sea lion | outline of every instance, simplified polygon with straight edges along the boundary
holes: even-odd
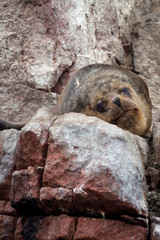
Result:
[[[83,113],[89,116],[95,116],[109,123],[112,123],[125,130],[127,130],[135,134],[140,136],[144,136],[150,128],[152,119],[151,114],[151,101],[149,95],[148,88],[144,80],[138,76],[134,73],[120,67],[118,69],[117,67],[104,64],[95,64],[84,67],[75,73],[66,86],[59,99],[57,103],[56,111],[59,115],[70,112],[78,112]]]
[[[102,64],[95,64],[84,67],[75,73],[68,83],[61,95],[54,110],[54,114],[61,115],[70,112],[78,112],[83,113],[89,116],[95,116],[105,121],[116,125],[125,130],[127,130],[137,135],[144,136],[150,128],[152,119],[151,114],[151,101],[149,95],[148,88],[144,80],[135,74],[123,68]],[[12,128],[21,129],[26,123],[13,123],[0,120],[0,130]]]

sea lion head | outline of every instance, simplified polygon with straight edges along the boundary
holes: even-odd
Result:
[[[129,131],[133,133],[141,136],[145,134],[147,130],[147,119],[145,116],[145,109],[143,109],[144,104],[141,98],[131,86],[130,84],[121,82],[117,83],[114,83],[107,87],[107,91],[101,91],[99,88],[98,94],[93,96],[90,100],[90,105],[86,107],[86,108],[83,112],[87,115],[93,115],[109,123],[114,124],[123,129]]]

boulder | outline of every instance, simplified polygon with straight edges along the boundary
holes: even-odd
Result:
[[[40,195],[40,201],[43,202],[43,209],[45,209],[44,205],[48,200],[49,206],[46,203],[46,211],[48,211],[48,207],[54,211],[58,209],[56,203],[59,201],[59,194],[56,194],[57,189],[62,188],[64,193],[64,189],[72,190],[73,198],[73,204],[74,212],[95,215],[120,215],[124,214],[129,215],[139,215],[146,219],[147,213],[147,206],[145,194],[145,182],[144,167],[142,159],[147,159],[148,146],[145,140],[139,137],[121,129],[114,125],[105,122],[95,117],[88,117],[82,114],[76,113],[69,113],[59,117],[49,129],[49,134],[48,151],[44,170],[42,186],[46,189],[49,187],[50,195],[41,190]],[[72,202],[68,197],[66,201],[70,201],[70,206],[72,206]]]

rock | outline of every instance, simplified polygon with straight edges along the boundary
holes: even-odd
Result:
[[[11,202],[9,201],[7,202],[6,202],[3,214],[11,216],[17,216],[18,215],[15,209],[13,207],[12,209]]]
[[[15,171],[13,174],[11,187],[10,198],[12,205],[15,209],[19,210],[20,213],[29,216],[27,215],[34,214],[32,215],[39,213],[38,204],[37,204],[39,197],[40,186],[41,182],[40,181],[40,176],[38,172],[32,167],[28,167],[28,169],[26,170]]]
[[[0,2],[1,14],[0,12],[1,25],[0,29],[1,33],[0,40],[1,44],[0,45],[1,52],[0,59],[0,72],[1,70],[0,87],[1,99],[0,104],[4,106],[1,110],[1,117],[9,120],[16,121],[28,119],[42,106],[52,106],[56,99],[55,95],[50,92],[43,92],[38,89],[43,89],[49,91],[51,83],[56,81],[56,77],[60,76],[63,71],[62,66],[60,70],[58,63],[56,66],[53,61],[54,55],[54,49],[57,41],[52,39],[51,35],[54,35],[55,24],[54,17],[52,13],[51,1],[43,1],[42,4],[35,4],[28,1],[19,1],[15,0],[12,2],[5,0]]]
[[[145,218],[147,214],[147,205],[145,195],[145,183],[144,170],[140,151],[138,146],[141,142],[142,138],[121,129],[114,125],[105,122],[95,117],[88,117],[82,114],[76,113],[69,113],[59,117],[50,128],[49,143],[48,152],[43,177],[43,187],[61,188],[71,189],[73,192],[73,203],[75,211],[89,214],[98,215],[104,214],[111,215],[119,214],[140,215]],[[141,147],[145,146],[144,151],[147,149],[147,144],[144,139]],[[147,158],[147,151],[144,156]],[[55,211],[54,206],[52,211]]]
[[[152,216],[157,216],[160,212],[160,200],[158,196],[158,193],[155,191],[150,191],[147,193],[147,197],[149,208],[149,215]]]
[[[150,239],[153,240],[159,240],[160,238],[160,218],[158,217],[152,217],[151,222],[151,234]]]
[[[122,239],[129,240],[143,240],[147,239],[147,229],[137,225],[132,225],[122,222],[114,220],[100,219],[88,218],[80,217],[77,224],[76,233],[74,237],[74,240],[84,240],[88,239],[101,240],[124,240]]]
[[[18,228],[21,229],[22,227],[21,235],[22,233],[23,239],[37,239],[36,235],[37,235],[38,230],[39,226],[41,226],[43,224],[44,220],[43,221],[44,217],[42,216],[33,216],[27,219],[26,220],[22,226],[22,221],[20,220]],[[19,231],[17,228],[17,235]]]
[[[72,196],[72,190],[65,188],[61,187],[57,188],[46,187],[42,187],[40,190],[40,206],[47,214],[52,213],[53,209],[58,213],[61,212],[68,213],[69,211],[73,211]]]
[[[16,163],[16,149],[18,144],[19,138],[19,132],[16,130],[10,129],[12,130],[8,130],[0,132],[0,200],[9,200],[9,195],[11,184],[12,174],[15,169]]]
[[[153,106],[153,120],[159,121],[160,119],[160,97],[159,99],[160,91],[160,84],[159,80],[160,74],[160,63],[159,59],[160,51],[160,43],[159,39],[160,33],[160,10],[159,12],[148,15],[141,19],[140,20],[135,26],[134,31],[134,35],[132,44],[133,48],[134,70],[144,76],[149,87],[152,102]]]
[[[153,145],[155,156],[155,163],[160,164],[160,124],[159,122],[155,122],[153,126]]]
[[[59,239],[72,240],[75,233],[76,223],[76,218],[67,216],[68,215],[62,215],[58,216],[51,216],[42,218],[38,217],[35,217],[29,218],[27,222],[25,223],[23,231],[23,235],[24,239],[34,239],[43,240],[50,239],[55,240]]]
[[[14,238],[12,239],[17,240],[23,240],[24,239],[22,235],[23,228],[24,222],[23,224],[23,219],[21,216],[19,219],[18,217],[16,228],[14,234]]]
[[[150,178],[150,184],[153,189],[157,188],[160,180],[160,171],[158,169],[151,167],[149,167],[148,170],[148,174]]]
[[[134,217],[136,216],[132,217],[127,215],[121,215],[120,220],[124,221],[129,224],[130,223],[131,224],[138,225],[142,226],[146,228],[148,225],[148,221],[146,221],[146,219],[139,217]]]
[[[16,228],[17,218],[12,216],[0,215],[0,239],[9,239],[7,240],[13,239],[15,228]]]
[[[12,181],[11,192],[10,197],[11,201],[18,202],[22,199],[29,198],[33,198],[38,199],[39,195],[40,183],[40,176],[35,170],[33,167],[30,167],[26,170],[15,171],[13,174]],[[19,184],[20,183],[22,184]]]
[[[6,205],[6,201],[1,200],[0,203],[0,215],[4,213],[5,205]]]
[[[53,111],[50,109],[46,108],[42,108],[37,111],[37,112],[33,117],[24,127],[21,131],[18,149],[17,150],[16,161],[17,169],[19,170],[28,168],[30,166],[34,166],[38,168],[40,168],[44,167],[45,159],[47,144],[48,134],[48,130],[54,119]]]
[[[104,1],[98,2],[93,0],[89,1],[81,0],[80,2],[67,0],[63,3],[57,4],[57,0],[40,0],[22,1],[14,0],[11,2],[8,0],[3,0],[0,4],[1,13],[0,14],[1,23],[0,30],[0,69],[1,73],[0,82],[0,92],[1,94],[0,105],[4,107],[1,110],[1,117],[9,120],[16,121],[28,119],[42,106],[51,106],[55,103],[56,97],[51,91],[60,93],[68,80],[72,72],[87,64],[96,63],[122,64],[130,68],[132,60],[131,52],[132,46],[131,40],[132,22],[143,15],[151,12],[151,0],[131,0],[129,3],[125,1],[118,2],[115,0]]]
[[[157,12],[160,11],[160,4],[159,0],[152,0],[152,3],[153,11]]]

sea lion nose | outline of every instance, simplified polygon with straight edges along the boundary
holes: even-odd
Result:
[[[121,102],[119,97],[115,97],[112,102],[116,104],[117,106],[121,107]]]

